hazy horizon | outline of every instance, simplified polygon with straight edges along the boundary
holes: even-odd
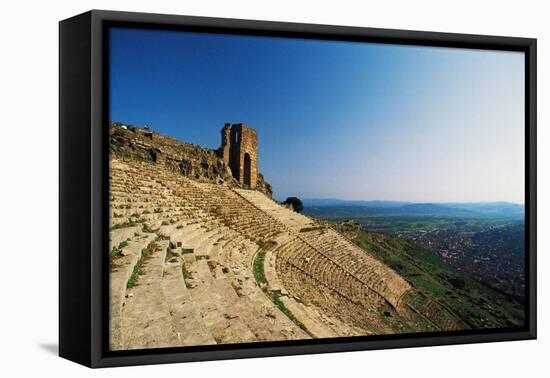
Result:
[[[111,54],[111,120],[141,125],[188,142],[216,149],[220,143],[220,130],[225,122],[243,122],[257,129],[259,141],[259,170],[273,186],[275,198],[330,199],[400,201],[419,203],[509,202],[524,205],[524,53],[459,49],[207,34],[183,32],[121,29],[111,30]]]
[[[354,199],[332,198],[300,198],[301,200],[310,201],[331,201],[354,202],[389,202],[413,204],[476,204],[489,204],[502,203],[521,206],[524,206],[524,203],[505,201],[411,201],[395,199]],[[283,201],[287,198],[278,197],[274,198],[279,201]]]

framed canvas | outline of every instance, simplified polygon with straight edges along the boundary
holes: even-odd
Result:
[[[531,339],[536,338],[536,39],[103,11],[94,10],[60,22],[60,198],[59,355],[90,367],[99,367]]]

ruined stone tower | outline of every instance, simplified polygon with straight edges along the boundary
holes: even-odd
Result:
[[[257,137],[256,130],[241,123],[237,124],[226,123],[221,131],[222,137],[222,142],[220,150],[223,161],[229,166],[235,179],[240,183],[242,187],[252,189],[256,188],[257,182]]]

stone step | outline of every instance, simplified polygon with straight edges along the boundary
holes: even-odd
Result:
[[[215,344],[216,342],[209,332],[201,316],[200,311],[190,294],[186,286],[183,276],[182,265],[183,260],[180,255],[172,262],[167,262],[165,266],[163,278],[161,286],[164,295],[167,300],[169,310],[172,317],[172,323],[179,340],[178,345],[182,346]]]
[[[150,255],[146,257],[142,264],[136,285],[132,288],[127,289],[127,294],[122,313],[121,332],[123,349],[143,349],[174,346],[179,343],[178,335],[173,325],[172,318],[167,300],[162,289],[162,280],[168,244],[168,241],[159,241],[150,246]]]
[[[122,242],[126,242],[130,240],[135,237],[135,234],[141,231],[141,227],[135,226],[127,227],[114,230],[110,231],[110,246],[109,251],[112,251],[113,247],[118,247]]]
[[[188,268],[192,278],[186,280],[193,301],[199,310],[203,320],[210,333],[217,343],[233,343],[257,341],[256,337],[242,320],[228,312],[229,305],[235,301],[236,293],[230,291],[225,287],[217,285],[212,276],[208,267],[206,260],[196,260],[189,262]]]
[[[128,246],[124,248],[127,254],[112,261],[109,279],[109,288],[110,319],[109,323],[110,329],[110,345],[113,350],[123,348],[121,332],[121,319],[128,281],[133,272],[135,266],[141,257],[142,250],[148,246],[157,236],[153,234],[142,234],[144,235],[134,237],[128,242]]]

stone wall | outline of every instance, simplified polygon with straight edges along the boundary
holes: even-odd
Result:
[[[239,136],[244,135],[244,142],[241,155],[240,143],[238,149],[231,149],[229,142],[226,149],[214,150],[193,144],[182,142],[174,138],[162,135],[147,128],[138,127],[131,125],[126,125],[113,121],[109,126],[110,144],[110,153],[123,158],[149,162],[153,164],[160,164],[197,181],[224,185],[230,187],[244,187],[244,157],[247,152],[250,157],[251,172],[250,187],[271,196],[272,192],[271,187],[257,171],[257,147],[255,130],[249,128],[239,129]],[[223,157],[228,156],[230,149],[236,158],[231,163],[235,166],[243,168],[236,171],[240,181],[235,177],[234,171],[230,168],[230,162]]]
[[[224,163],[230,167],[233,176],[240,184],[244,188],[256,189],[258,186],[258,173],[257,166],[258,152],[257,135],[256,130],[241,123],[237,124],[232,124],[228,123],[221,129],[222,139],[222,143],[219,150]]]

